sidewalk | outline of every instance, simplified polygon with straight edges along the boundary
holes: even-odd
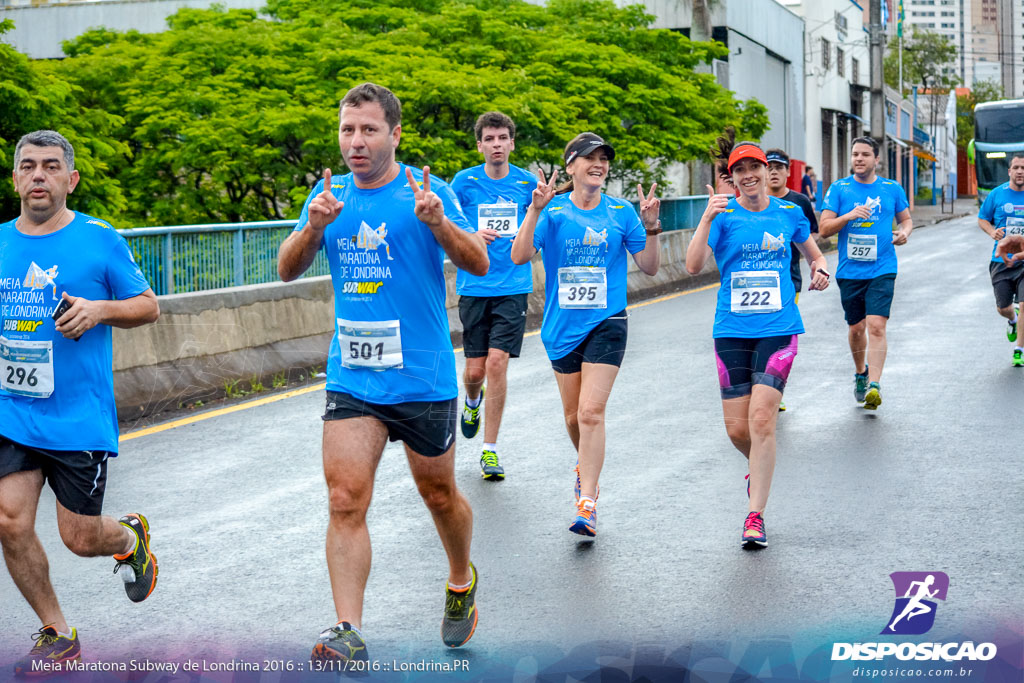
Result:
[[[973,198],[956,199],[951,214],[949,205],[946,206],[946,213],[940,213],[941,204],[931,205],[925,202],[919,202],[915,204],[915,208],[911,212],[915,229],[921,227],[969,215],[977,215],[978,210],[977,201]]]

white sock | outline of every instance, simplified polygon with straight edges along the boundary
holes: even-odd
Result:
[[[467,396],[466,399],[466,405],[471,408],[475,408],[480,405],[482,399],[482,395],[478,395],[478,398],[472,399]]]
[[[495,453],[496,455],[496,443],[484,443],[483,446],[483,450],[486,451],[491,451]]]
[[[69,632],[67,633],[57,631],[58,635],[59,635],[72,640],[74,639],[74,628],[69,628]]]
[[[1016,346],[1015,349],[1015,351],[1020,351],[1024,352],[1024,348],[1023,348],[1020,346]]]
[[[448,588],[453,591],[460,592],[468,590],[472,584],[472,579],[464,585],[454,585],[450,582],[448,582]]]
[[[120,554],[124,555],[133,553],[136,549],[138,545],[138,535],[134,531],[128,530],[132,538],[132,543],[130,549]]]
[[[1017,323],[1018,321],[1018,317],[1019,316],[1015,315],[1014,316],[1010,321],[1009,319],[1009,324],[1013,325]]]
[[[580,503],[585,505],[588,501],[591,505],[592,508],[596,505],[596,501],[592,498],[585,496],[581,496],[580,501]]]

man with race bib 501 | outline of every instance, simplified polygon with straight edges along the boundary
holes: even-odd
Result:
[[[528,296],[532,291],[532,269],[529,263],[517,265],[511,261],[510,253],[513,240],[525,215],[537,180],[534,174],[509,163],[509,155],[515,148],[515,123],[501,112],[487,112],[479,117],[475,125],[477,150],[484,156],[485,163],[459,172],[450,183],[467,217],[487,243],[490,266],[486,276],[479,277],[460,269],[457,274],[456,291],[459,296],[459,313],[463,328],[463,344],[466,361],[464,377],[466,399],[461,418],[462,434],[472,439],[478,432],[486,382],[486,400],[484,404],[484,442],[480,463],[482,478],[493,481],[504,480],[505,472],[498,459],[497,441],[507,393],[506,373],[509,359],[519,357],[525,332]]]
[[[83,557],[112,555],[129,599],[139,603],[150,595],[157,582],[157,563],[149,548],[148,519],[136,512],[117,519],[101,515],[109,458],[118,455],[118,430],[113,387],[111,327],[131,328],[155,321],[159,314],[158,302],[125,241],[107,222],[66,208],[67,197],[79,183],[72,144],[56,131],[44,130],[23,135],[15,148],[13,182],[21,198],[21,216],[0,226],[0,530],[0,542],[12,580],[43,623],[30,654],[15,664],[15,675],[39,676],[39,664],[57,665],[82,658],[77,630],[68,626],[50,581],[47,557],[33,527],[43,482],[48,482],[56,497],[56,519],[62,541],[73,553]]]
[[[329,503],[326,555],[338,624],[323,631],[311,655],[316,661],[349,667],[368,660],[362,625],[363,598],[371,562],[371,547],[366,518],[378,465],[387,441],[403,441],[413,478],[431,515],[448,558],[448,580],[442,628],[443,643],[454,648],[467,642],[475,630],[477,573],[470,561],[472,509],[455,484],[454,464],[458,384],[445,304],[444,258],[479,276],[489,268],[486,246],[465,219],[455,196],[445,182],[394,160],[401,135],[401,103],[389,89],[366,82],[347,91],[339,106],[339,146],[350,174],[335,179],[328,168],[309,196],[293,232],[280,247],[278,269],[281,279],[291,282],[309,268],[321,248],[328,258],[335,294],[335,328],[328,355],[326,408],[323,417],[323,463]]]
[[[825,195],[819,230],[823,238],[839,233],[839,261],[836,276],[849,333],[848,341],[855,366],[855,400],[873,411],[881,405],[880,381],[887,354],[886,328],[893,298],[897,269],[895,247],[906,243],[913,228],[907,196],[898,182],[877,176],[878,144],[872,137],[860,137],[853,141],[851,154],[853,174],[832,184]],[[897,231],[892,229],[894,218],[898,223]]]
[[[1007,236],[1024,236],[1024,152],[1010,153],[1009,180],[989,193],[979,212],[978,226],[997,242]],[[1008,320],[1007,339],[1015,344],[1012,357],[1012,366],[1024,368],[1024,340],[1020,339],[1018,322],[1019,306],[1014,305],[1015,296],[1018,304],[1024,300],[1024,266],[1018,261],[1008,265],[996,255],[996,246],[994,245],[989,269],[996,300],[997,312]]]

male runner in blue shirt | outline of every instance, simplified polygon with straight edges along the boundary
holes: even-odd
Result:
[[[1011,156],[1008,172],[1009,180],[990,192],[979,213],[978,223],[980,228],[996,241],[1006,236],[1024,235],[1024,152],[1014,152]],[[1019,262],[1007,264],[997,256],[995,244],[989,267],[996,300],[997,312],[1008,320],[1007,339],[1015,344],[1011,364],[1016,367],[1024,367],[1024,341],[1018,337],[1018,307],[1014,305],[1014,297],[1018,303],[1024,300],[1024,266]]]
[[[832,184],[826,194],[819,229],[822,238],[839,233],[839,263],[836,276],[849,333],[849,344],[855,365],[855,399],[867,409],[874,410],[881,406],[880,381],[887,352],[886,327],[893,298],[897,269],[895,247],[906,243],[913,228],[907,197],[902,187],[894,181],[877,176],[878,143],[870,137],[860,137],[853,141],[851,157],[854,174]],[[899,225],[895,232],[892,228],[894,219]]]
[[[326,554],[338,624],[322,632],[314,648],[312,658],[343,668],[369,661],[361,629],[364,591],[370,567],[371,547],[366,521],[375,473],[387,441],[403,441],[413,478],[433,518],[450,564],[442,631],[443,642],[452,648],[465,644],[473,634],[478,616],[475,604],[477,573],[470,561],[472,509],[455,484],[454,462],[458,385],[445,305],[444,258],[480,277],[488,271],[487,246],[465,219],[454,194],[445,182],[396,161],[395,152],[401,137],[401,103],[389,89],[366,82],[349,90],[339,106],[339,145],[350,174],[333,179],[329,168],[310,194],[294,230],[280,247],[278,269],[281,279],[291,282],[308,269],[321,248],[327,253],[335,294],[335,331],[329,348],[322,457],[330,502]]]
[[[509,156],[515,147],[515,124],[506,114],[488,111],[477,119],[475,130],[478,151],[484,156],[485,163],[459,172],[451,183],[467,217],[487,243],[490,267],[485,277],[477,277],[463,270],[457,273],[457,289],[466,363],[464,377],[466,400],[461,419],[462,434],[472,439],[479,429],[485,378],[487,394],[484,410],[484,442],[480,465],[483,479],[501,481],[506,475],[497,457],[497,440],[507,392],[506,372],[509,358],[519,357],[526,325],[527,299],[533,288],[531,263],[516,265],[510,260],[511,245],[528,208],[537,179],[534,174],[509,163]]]
[[[117,519],[101,515],[109,457],[118,455],[118,431],[113,389],[111,326],[130,328],[157,320],[159,305],[124,240],[107,222],[67,209],[67,199],[79,182],[72,145],[58,132],[43,129],[23,136],[15,147],[13,181],[21,200],[21,216],[0,226],[0,529],[0,542],[10,576],[43,624],[30,654],[15,664],[15,675],[39,675],[38,665],[59,666],[82,657],[77,631],[68,625],[49,579],[48,560],[33,527],[43,482],[55,492],[59,534],[69,550],[82,557],[113,555],[128,597],[136,603],[146,599],[157,584],[157,563],[149,548],[149,524],[145,517],[134,512]]]

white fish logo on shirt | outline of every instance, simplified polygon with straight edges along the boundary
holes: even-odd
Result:
[[[607,241],[607,237],[608,233],[607,229],[600,232],[595,231],[591,227],[587,227],[583,241],[583,245],[594,246],[605,245],[606,249],[608,248]]]
[[[58,266],[56,265],[48,269],[43,269],[34,262],[31,262],[23,282],[23,286],[29,288],[42,290],[49,286],[53,287],[52,296],[53,300],[57,300],[55,279],[58,274]]]
[[[356,247],[368,250],[375,250],[384,244],[388,260],[394,260],[390,253],[390,244],[384,239],[388,234],[385,227],[387,224],[383,223],[376,229],[371,228],[365,221],[362,221],[357,235]]]
[[[761,247],[762,250],[769,251],[776,251],[785,248],[785,242],[783,233],[776,237],[764,231]]]

